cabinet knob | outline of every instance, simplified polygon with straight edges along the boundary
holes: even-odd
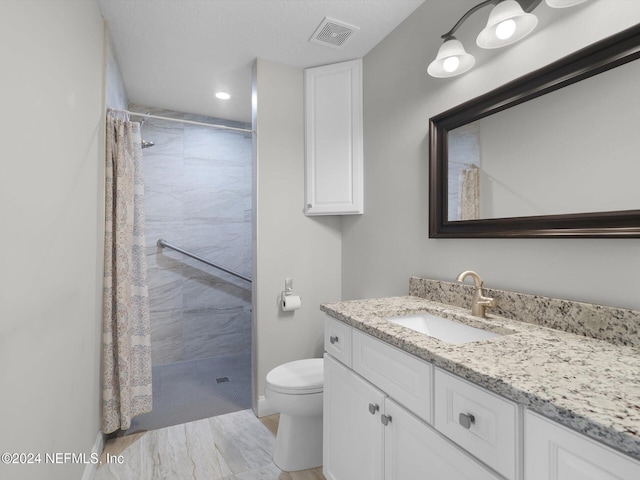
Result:
[[[381,421],[384,426],[387,426],[392,420],[392,418],[393,417],[382,414],[384,415],[381,415]]]
[[[330,343],[333,344],[337,343],[339,339],[338,340],[338,336],[330,336]]]
[[[471,425],[475,423],[475,416],[469,413],[467,414],[460,413],[459,416],[459,424],[466,429],[470,429]]]
[[[379,406],[376,404],[370,403],[369,406],[369,411],[373,416],[378,410],[379,412]]]

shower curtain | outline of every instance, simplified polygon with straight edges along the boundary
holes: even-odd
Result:
[[[480,171],[478,166],[474,164],[468,164],[460,171],[459,184],[460,199],[459,204],[459,220],[471,220],[480,218]]]
[[[103,298],[102,361],[102,431],[108,434],[119,429],[125,430],[130,427],[132,418],[140,414],[150,412],[152,407],[150,326],[146,272],[144,225],[144,195],[140,125],[129,121],[128,115],[123,112],[109,111],[107,115],[106,160],[106,181],[105,264]]]

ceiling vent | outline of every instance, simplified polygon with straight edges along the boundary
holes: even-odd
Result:
[[[342,22],[337,21],[326,16],[308,41],[328,47],[336,49],[342,48],[345,44],[359,28]]]

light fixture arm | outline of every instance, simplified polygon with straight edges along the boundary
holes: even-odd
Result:
[[[454,34],[466,19],[479,10],[488,5],[500,3],[503,0],[485,0],[472,8],[464,14],[451,30],[441,36],[441,38],[446,40],[451,38],[455,38]],[[543,0],[516,0],[521,6],[524,12],[529,13],[535,9]]]

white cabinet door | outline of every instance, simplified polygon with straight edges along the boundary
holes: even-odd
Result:
[[[449,480],[499,480],[499,477],[492,473],[488,469],[466,454],[424,423],[393,401],[387,398],[385,402],[385,415],[392,418],[385,429],[385,480],[416,480],[420,479]]]
[[[380,420],[380,415],[384,407],[384,394],[353,372],[325,353],[324,358],[324,389],[323,472],[327,480],[382,480],[383,468],[383,426]]]
[[[305,89],[305,160],[306,192],[305,215],[363,214],[362,83],[362,59],[306,69],[304,73]]]
[[[525,415],[525,451],[524,460],[525,480],[640,480],[640,462],[622,454],[604,445],[598,443],[582,435],[534,413],[527,411]]]

